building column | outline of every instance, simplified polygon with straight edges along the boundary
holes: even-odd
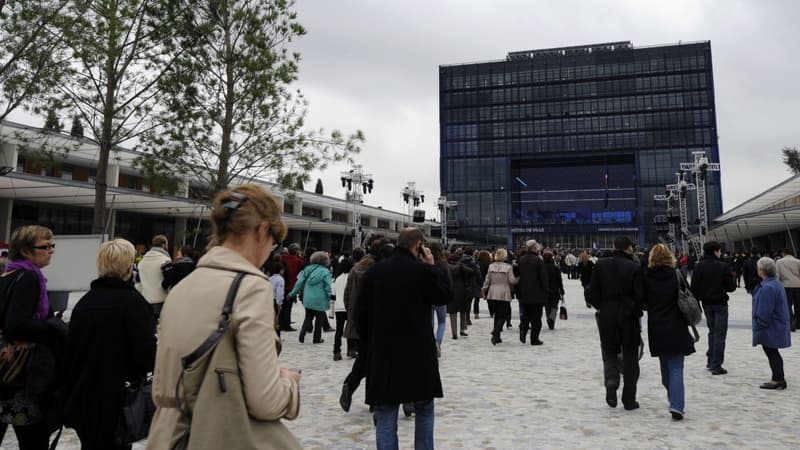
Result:
[[[322,251],[331,252],[331,234],[327,232],[323,232],[322,234],[321,232],[321,246],[320,250]]]
[[[377,228],[378,226],[378,217],[376,216],[370,216],[367,221],[367,226],[374,228]]]
[[[17,145],[9,143],[0,142],[0,166],[10,167],[14,170],[16,170],[18,162],[19,151]]]
[[[324,220],[332,220],[332,215],[333,209],[330,207],[323,207],[321,208],[322,212],[322,216],[321,219]]]
[[[303,202],[299,197],[295,197],[295,198],[292,202],[293,209],[292,214],[299,216],[302,216],[302,212]]]
[[[172,238],[173,248],[181,246],[185,244],[186,233],[187,223],[187,219],[182,217],[175,217],[175,227],[174,234]]]
[[[397,222],[393,220],[389,220],[388,223],[388,229],[391,231],[396,231],[397,227]]]
[[[10,240],[10,235],[12,231],[12,222],[13,200],[12,198],[0,198],[0,237],[2,241],[8,243]]]
[[[118,187],[119,185],[120,166],[116,164],[109,163],[107,169],[106,180],[108,187]]]

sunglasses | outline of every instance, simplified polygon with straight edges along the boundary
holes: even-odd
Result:
[[[54,243],[45,245],[37,246],[32,247],[35,249],[44,250],[46,251],[51,249],[55,249],[56,244]]]

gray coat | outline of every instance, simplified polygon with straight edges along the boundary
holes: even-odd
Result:
[[[359,339],[355,324],[356,317],[357,301],[361,280],[364,274],[370,268],[375,264],[374,258],[369,254],[363,258],[352,268],[347,280],[343,299],[347,315],[347,319],[344,334],[345,338],[350,339]]]
[[[514,275],[512,266],[505,262],[496,262],[490,264],[488,270],[483,286],[483,294],[489,300],[497,300],[510,302],[512,298],[511,286],[517,284],[518,280]]]

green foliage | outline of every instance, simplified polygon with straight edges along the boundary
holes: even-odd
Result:
[[[232,180],[245,180],[257,177],[269,177],[287,188],[308,181],[310,170],[324,168],[328,163],[345,160],[360,150],[359,144],[365,139],[360,131],[346,137],[340,131],[308,130],[304,126],[307,105],[300,92],[290,89],[290,84],[296,80],[300,55],[287,50],[288,43],[306,33],[293,10],[293,2],[284,0],[227,0],[196,3],[181,14],[174,28],[174,34],[181,44],[182,51],[160,82],[165,108],[159,111],[161,126],[144,135],[139,148],[148,155],[136,163],[145,170],[190,173],[211,187],[211,193],[226,188]]]
[[[317,179],[317,181],[315,189],[315,193],[320,195],[324,194],[322,179]]]
[[[70,131],[70,135],[73,137],[77,137],[81,138],[84,137],[84,128],[81,122],[80,117],[74,115]]]
[[[783,160],[784,164],[786,164],[791,172],[795,175],[800,174],[800,151],[798,151],[796,147],[784,147],[782,150]]]
[[[20,107],[39,113],[47,95],[62,78],[67,66],[66,62],[67,56],[63,49],[63,35],[61,31],[67,19],[61,14],[68,0],[8,0],[0,4],[0,120],[5,119],[11,112]]]
[[[43,129],[47,131],[59,132],[63,129],[63,125],[60,120],[55,110],[49,108],[44,124]]]
[[[174,57],[175,49],[171,36],[173,13],[177,11],[172,0],[70,0],[62,12],[64,17],[62,30],[66,51],[71,57],[70,71],[58,87],[58,94],[51,99],[74,112],[87,126],[87,135],[100,146],[96,180],[93,231],[102,231],[105,223],[106,203],[106,176],[110,153],[121,144],[137,137],[154,126],[150,112],[159,105],[158,81]]]

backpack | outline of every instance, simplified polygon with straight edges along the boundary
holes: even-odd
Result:
[[[697,331],[695,326],[702,320],[702,310],[699,303],[689,288],[680,270],[676,269],[676,274],[678,282],[678,305],[682,315],[693,331],[695,342],[699,342],[699,334]]]

